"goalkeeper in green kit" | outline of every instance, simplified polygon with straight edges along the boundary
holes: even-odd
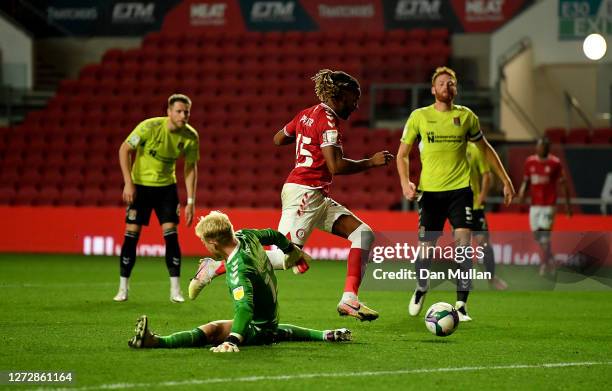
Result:
[[[277,297],[277,283],[272,266],[262,246],[275,245],[286,254],[286,261],[289,266],[303,257],[304,253],[279,232],[271,229],[258,230],[246,229],[235,232],[228,216],[220,212],[213,211],[199,221],[194,231],[214,257],[226,259],[226,279],[234,306],[234,320],[221,320],[211,322],[189,331],[183,331],[167,336],[160,336],[151,332],[148,327],[148,319],[145,314],[138,319],[134,336],[127,344],[133,348],[171,348],[212,346],[211,352],[239,352],[239,346],[267,344],[284,341],[322,341],[335,342],[352,340],[351,331],[347,329],[324,330],[324,331],[309,329],[287,324],[279,324]],[[190,292],[192,298],[200,292]]]

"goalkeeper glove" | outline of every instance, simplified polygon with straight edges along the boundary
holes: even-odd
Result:
[[[210,350],[211,351],[215,353],[226,352],[239,352],[239,349],[237,345],[231,342],[226,341],[219,345],[215,347],[211,347]]]
[[[296,274],[305,272],[308,268],[308,264],[312,261],[311,257],[297,246],[294,244],[292,244],[293,248],[289,253],[285,254],[285,257],[283,266],[284,270],[286,270],[293,267]],[[296,272],[296,266],[299,269],[303,269],[303,271]]]

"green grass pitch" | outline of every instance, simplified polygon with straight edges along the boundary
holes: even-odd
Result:
[[[112,302],[118,279],[117,258],[97,257],[30,255],[1,255],[0,260],[0,340],[1,346],[0,371],[74,371],[76,382],[71,385],[0,386],[23,389],[67,387],[79,389],[173,389],[178,390],[246,387],[250,389],[422,389],[426,387],[440,389],[588,389],[607,388],[612,381],[612,291],[498,291],[481,290],[471,293],[469,307],[473,322],[461,324],[452,336],[444,338],[432,336],[425,328],[422,317],[410,318],[406,312],[410,292],[365,290],[359,296],[382,314],[378,320],[370,323],[339,317],[335,309],[343,287],[345,262],[315,262],[307,274],[298,277],[289,272],[278,272],[281,321],[319,329],[345,327],[353,329],[354,342],[338,344],[313,342],[242,348],[238,354],[213,354],[206,349],[130,350],[127,345],[138,315],[149,314],[152,329],[162,334],[191,329],[212,320],[232,318],[232,305],[223,279],[216,279],[196,301],[179,304],[170,304],[167,272],[163,260],[139,258],[131,280],[130,301],[123,303]],[[453,291],[435,291],[428,294],[426,306],[438,301],[455,302]],[[195,259],[185,259],[183,267],[183,292],[196,266]]]

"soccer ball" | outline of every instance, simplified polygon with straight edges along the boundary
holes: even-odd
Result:
[[[459,324],[459,318],[457,310],[450,304],[443,302],[439,302],[432,305],[427,311],[425,317],[425,324],[428,330],[433,334],[437,336],[449,336],[456,330]]]

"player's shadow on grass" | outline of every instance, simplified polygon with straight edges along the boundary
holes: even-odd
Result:
[[[425,339],[418,341],[423,343],[440,344],[452,344],[456,343],[456,341],[452,339],[442,338],[439,338],[435,339]]]

